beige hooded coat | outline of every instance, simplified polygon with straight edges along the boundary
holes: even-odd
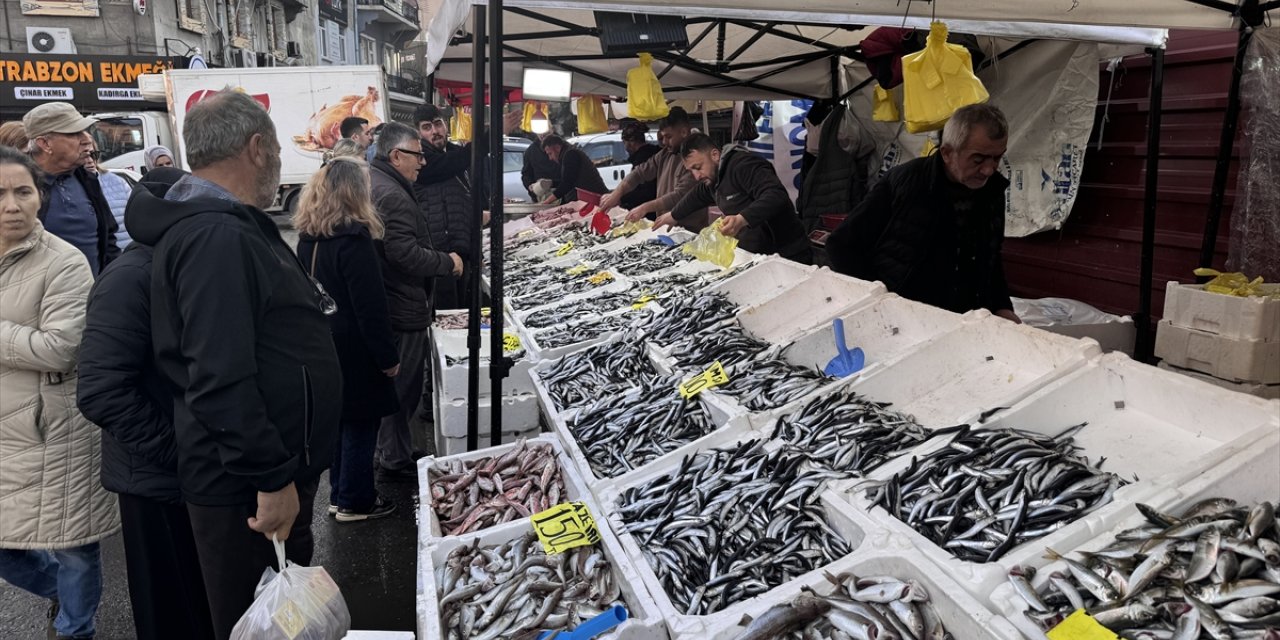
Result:
[[[119,531],[120,525],[115,496],[102,487],[99,476],[101,460],[100,429],[82,416],[76,406],[76,357],[85,323],[87,299],[93,281],[88,262],[79,250],[48,232],[39,223],[27,239],[0,256],[0,549],[59,549],[94,543]]]

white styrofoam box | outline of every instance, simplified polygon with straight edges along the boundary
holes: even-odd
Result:
[[[806,279],[818,268],[801,264],[775,256],[771,256],[757,262],[745,271],[707,288],[709,292],[725,293],[729,300],[743,308],[753,306],[771,299]]]
[[[419,519],[419,537],[428,537],[427,546],[433,545],[435,540],[443,536],[439,518],[434,509],[434,499],[431,493],[430,470],[458,462],[470,462],[502,456],[516,447],[518,443],[511,443],[451,456],[432,456],[420,459],[417,465],[423,470],[419,473],[420,483],[420,494],[419,499],[422,506]],[[560,502],[583,500],[590,496],[589,490],[581,476],[577,472],[565,452],[559,438],[553,433],[544,433],[527,439],[527,447],[550,447],[557,462],[564,482],[565,492]],[[481,439],[487,443],[487,436]]]
[[[913,581],[922,586],[929,596],[929,603],[922,606],[932,606],[950,637],[970,639],[997,640],[1020,640],[1021,636],[1009,621],[991,611],[988,606],[969,595],[954,581],[938,573],[927,563],[906,554],[875,552],[856,552],[851,555],[828,566],[825,570],[834,576],[849,573],[858,576],[884,576]],[[806,588],[819,596],[830,596],[836,588],[825,576],[819,575],[804,584],[790,584],[771,592],[770,597],[751,602],[742,612],[754,619],[765,613],[774,605],[792,601]],[[734,640],[746,629],[737,621],[731,621],[732,627],[718,629],[710,636],[688,636],[688,640],[703,638],[710,640]],[[686,640],[678,634],[673,634],[673,640]]]
[[[524,432],[538,427],[540,414],[537,398],[534,394],[501,397],[503,432]],[[457,402],[449,402],[433,401],[435,422],[434,427],[436,434],[451,437],[466,437],[467,419],[468,405],[467,401]],[[493,397],[478,398],[478,422],[482,433],[488,434]]]
[[[382,631],[374,630],[351,630],[344,636],[344,640],[414,640],[414,636],[413,632]]]
[[[1174,366],[1198,371],[1231,381],[1247,381],[1267,384],[1280,383],[1280,341],[1270,341],[1235,339],[1204,331],[1177,326],[1163,319],[1158,326],[1154,354]]]
[[[599,546],[610,563],[628,611],[628,620],[599,638],[603,640],[667,640],[668,636],[657,606],[640,584],[634,567],[603,517],[595,519],[601,538]],[[438,589],[434,569],[445,562],[450,552],[461,545],[478,543],[482,547],[496,546],[526,535],[533,527],[526,519],[487,529],[476,535],[444,538],[435,546],[420,552],[419,571],[420,594],[417,603],[417,621],[418,637],[431,640],[444,638],[440,617]]]
[[[548,360],[557,359],[569,354],[603,343],[619,339],[622,335],[623,331],[606,331],[580,342],[556,347],[543,347],[537,340],[535,330],[524,343],[535,354],[537,360]],[[661,313],[662,307],[656,302],[651,302],[644,308],[654,314]],[[633,312],[632,308],[625,308],[602,315],[601,317],[610,317]],[[555,325],[538,331],[559,327],[564,325]]]
[[[1205,291],[1202,285],[1186,284],[1170,281],[1167,286],[1163,319],[1177,326],[1239,339],[1280,342],[1280,294],[1280,284],[1262,284],[1259,292],[1270,295],[1246,297],[1233,296]]]
[[[467,330],[444,330],[436,329],[431,332],[432,348],[432,384],[435,398],[441,402],[453,402],[467,399],[469,363],[448,366],[446,357],[465,357],[469,355],[467,344]],[[507,377],[503,380],[502,395],[507,396],[533,393],[534,389],[528,373],[533,364],[530,352],[526,350],[525,354],[516,359]],[[486,329],[481,331],[480,390],[480,396],[487,397],[491,395],[492,385],[489,377],[490,331]]]
[[[820,268],[792,287],[765,301],[739,311],[737,318],[746,332],[754,337],[779,345],[785,345],[796,339],[805,331],[824,323],[885,293],[886,289],[881,283],[864,281],[837,273],[826,268]]]
[[[1280,384],[1267,384],[1252,382],[1235,382],[1224,380],[1199,372],[1175,367],[1161,360],[1157,365],[1158,368],[1192,378],[1231,391],[1245,394],[1265,399],[1280,399]]]
[[[1200,500],[1213,497],[1227,497],[1249,506],[1265,501],[1274,501],[1280,489],[1280,465],[1275,464],[1280,457],[1280,424],[1274,423],[1269,427],[1256,431],[1257,439],[1242,447],[1231,458],[1200,472],[1184,483],[1173,485],[1144,502],[1162,512],[1177,515]],[[989,600],[994,609],[1008,619],[1028,638],[1035,640],[1047,640],[1046,635],[1022,613],[1028,608],[1024,601],[1009,584],[1001,584],[992,593]],[[1118,532],[1142,525],[1146,520],[1133,504],[1125,506],[1121,515],[1112,527],[1099,533],[1086,543],[1069,549],[1053,547],[1055,551],[1077,560],[1081,559],[1072,552],[1097,551],[1111,543]],[[1067,572],[1065,562],[1059,560],[1053,562],[1043,561],[1031,582],[1036,588],[1043,588],[1053,571]]]
[[[469,452],[466,437],[453,437],[443,436],[437,433],[435,437],[436,454],[442,456],[449,456],[463,454]],[[536,437],[542,432],[540,427],[535,427],[524,431],[505,432],[501,433],[501,443],[506,444],[512,443],[521,438],[529,439]],[[478,442],[479,447],[489,447],[489,426],[486,424],[481,426]]]

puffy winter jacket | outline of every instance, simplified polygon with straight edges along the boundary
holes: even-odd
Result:
[[[463,147],[449,143],[445,151],[439,151],[427,144],[423,144],[426,162],[413,186],[414,193],[428,224],[433,246],[439,250],[457,253],[462,256],[469,256],[471,252],[471,229],[474,217],[470,186],[465,168],[458,170],[457,159],[467,159]]]
[[[430,327],[430,301],[434,277],[452,274],[453,262],[447,253],[435,249],[427,222],[413,193],[413,186],[386,161],[375,159],[371,167],[372,196],[374,205],[385,226],[384,238],[375,242],[381,261],[383,277],[386,288],[393,330],[402,332],[423,331]]]

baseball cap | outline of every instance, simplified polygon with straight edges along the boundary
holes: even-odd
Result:
[[[23,123],[27,136],[32,139],[52,133],[72,134],[84,131],[96,123],[95,119],[83,116],[70,104],[63,102],[52,102],[39,105],[27,112],[23,118]]]

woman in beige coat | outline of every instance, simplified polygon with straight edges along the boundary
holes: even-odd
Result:
[[[36,217],[41,204],[42,175],[31,159],[11,147],[0,147],[0,579],[52,601],[51,622],[58,638],[92,638],[101,589],[99,541],[120,530],[115,498],[100,485],[100,430],[85,419],[76,408],[76,355],[84,326],[87,298],[93,280],[89,266],[80,250],[45,231]]]

